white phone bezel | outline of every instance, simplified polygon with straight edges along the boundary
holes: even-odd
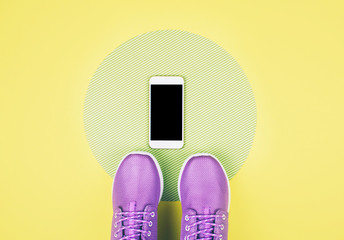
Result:
[[[178,76],[154,76],[150,78],[149,83],[149,145],[151,148],[166,149],[179,149],[183,147],[184,143],[184,80],[182,77]],[[183,89],[182,98],[182,140],[178,141],[160,140],[151,140],[151,85],[182,85],[182,91]]]

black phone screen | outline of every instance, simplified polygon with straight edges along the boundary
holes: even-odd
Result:
[[[152,84],[151,86],[150,113],[150,130],[151,140],[168,141],[175,141],[182,140],[183,130],[183,85]]]

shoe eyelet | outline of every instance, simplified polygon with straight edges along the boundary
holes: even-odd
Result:
[[[152,221],[149,221],[148,226],[151,227],[152,227],[153,223]]]
[[[185,221],[189,221],[190,219],[189,215],[185,215]]]
[[[150,214],[153,219],[155,216],[155,212],[151,212],[151,214]]]
[[[223,236],[221,234],[219,237],[219,240],[222,240],[223,238]]]
[[[222,220],[226,220],[226,215],[224,213],[222,216]]]
[[[184,239],[185,240],[189,240],[189,236],[185,236]]]
[[[222,230],[224,230],[224,225],[222,223],[220,226],[221,231]]]
[[[114,225],[115,228],[117,228],[117,221]]]
[[[189,231],[190,230],[190,226],[188,225],[186,225],[185,228],[186,231]]]
[[[148,231],[147,234],[148,237],[151,236],[151,231]]]
[[[117,213],[116,214],[115,212],[114,217],[117,218]]]
[[[115,233],[114,236],[116,239],[118,237],[117,233]]]

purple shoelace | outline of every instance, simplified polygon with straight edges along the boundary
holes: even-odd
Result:
[[[185,217],[185,221],[189,221],[189,220],[194,218],[195,222],[189,225],[186,225],[185,230],[189,232],[192,227],[197,227],[198,231],[192,233],[186,236],[185,236],[184,240],[188,240],[192,237],[196,237],[193,239],[202,240],[212,240],[217,237],[220,240],[222,240],[222,236],[223,235],[214,233],[215,228],[217,227],[221,229],[221,230],[225,229],[223,224],[216,224],[215,222],[215,218],[217,217],[221,217],[224,221],[226,217],[225,215],[218,215],[206,214],[204,215],[186,215]],[[200,226],[204,226],[201,229]]]
[[[142,212],[130,211],[128,212],[123,212],[115,213],[115,219],[119,218],[119,220],[114,223],[114,227],[117,228],[117,226],[123,226],[115,232],[114,235],[116,238],[118,235],[118,233],[122,232],[123,233],[120,239],[118,240],[134,240],[141,239],[143,234],[149,237],[152,233],[149,231],[142,230],[143,226],[146,222],[150,227],[153,225],[152,221],[148,221],[144,220],[144,216],[149,214],[153,217],[155,216],[155,212]]]

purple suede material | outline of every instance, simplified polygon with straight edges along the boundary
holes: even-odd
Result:
[[[142,214],[140,220],[146,221],[143,224],[142,230],[147,232],[150,231],[152,235],[148,236],[143,234],[141,239],[153,240],[157,240],[157,209],[160,198],[160,178],[158,170],[153,159],[149,155],[141,154],[130,154],[123,160],[118,169],[115,176],[113,188],[113,204],[114,214],[112,223],[111,240],[119,240],[123,236],[121,230],[115,238],[115,233],[122,227],[138,223],[131,219],[122,222],[115,227],[115,223],[120,219],[125,217],[117,214],[117,218],[115,217],[116,213],[125,212],[133,212],[133,214],[129,213],[129,216],[134,216],[136,212],[145,212],[148,214]],[[136,233],[132,230],[124,230],[125,235]],[[149,221],[152,221],[152,226],[149,226]]]
[[[119,218],[119,216],[116,217],[115,214],[118,213],[122,212],[120,208],[116,208],[118,209],[114,209],[114,212],[112,220],[111,235],[111,240],[118,239],[120,239],[122,236],[122,232],[118,232],[117,237],[116,239],[115,236],[114,236],[118,229],[119,229],[123,226],[119,225],[118,224],[115,228],[115,223]]]
[[[182,215],[181,228],[181,233],[180,238],[181,240],[185,240],[185,236],[193,233],[198,231],[197,226],[191,227],[189,231],[186,231],[185,229],[187,225],[191,225],[196,222],[196,218],[190,218],[189,222],[185,220],[185,216],[188,215],[188,216],[192,216],[196,215],[196,211],[192,209],[188,209],[184,211],[183,211]],[[222,230],[218,227],[214,228],[214,233],[220,234],[224,237],[221,239],[226,240],[228,236],[228,212],[222,210],[218,210],[215,214],[221,216],[225,215],[225,219],[223,221],[222,217],[217,217],[215,220],[215,224],[219,225],[223,224],[224,229]],[[194,240],[197,238],[195,237],[190,237],[189,240]],[[205,227],[201,225],[200,228],[201,228]],[[219,238],[214,238],[217,239]]]
[[[193,217],[188,221],[184,220],[186,215],[221,215],[225,214],[226,219],[224,221],[221,217],[214,218],[214,222],[219,225],[223,224],[224,229],[222,230],[218,227],[214,227],[215,233],[221,234],[223,240],[227,239],[228,227],[228,213],[227,213],[229,198],[229,188],[226,174],[219,163],[214,157],[204,155],[206,156],[196,156],[189,159],[184,168],[181,177],[180,186],[180,194],[183,214],[182,215],[181,236],[180,240],[184,240],[185,236],[189,235],[192,233],[209,227],[209,225],[201,224],[196,228],[192,228],[188,231],[185,230],[186,225],[191,225]],[[193,237],[188,239],[190,240],[197,239]]]
[[[185,236],[194,232],[197,232],[197,227],[193,227],[188,231],[185,230],[185,229],[187,225],[190,225],[196,222],[196,219],[194,218],[192,218],[188,221],[185,220],[185,216],[188,215],[188,216],[192,216],[197,214],[195,210],[191,209],[187,209],[182,212],[181,228],[181,232],[180,239],[183,240],[184,240]],[[193,237],[192,237],[188,239],[191,240],[197,239]]]
[[[216,215],[223,216],[224,214],[225,218],[226,219],[222,219],[222,217],[217,217],[215,223],[219,225],[223,224],[224,228],[222,231],[219,227],[215,228],[215,233],[222,234],[223,238],[223,240],[227,240],[228,236],[228,213],[227,211],[219,210],[216,213]]]
[[[137,154],[129,154],[122,162],[116,173],[113,188],[113,208],[121,207],[123,211],[129,211],[129,202],[136,202],[136,211],[141,211],[148,205],[158,206],[160,195],[160,179],[158,170],[153,159],[149,155]]]
[[[155,206],[148,205],[147,207],[146,205],[145,211],[150,213],[154,212],[154,216],[153,218],[151,214],[146,215],[144,219],[148,221],[152,221],[153,224],[150,228],[149,224],[145,224],[143,228],[143,229],[151,232],[151,236],[149,238],[145,238],[143,239],[156,240],[158,239],[157,232],[157,223],[158,225],[157,216],[157,207]]]

